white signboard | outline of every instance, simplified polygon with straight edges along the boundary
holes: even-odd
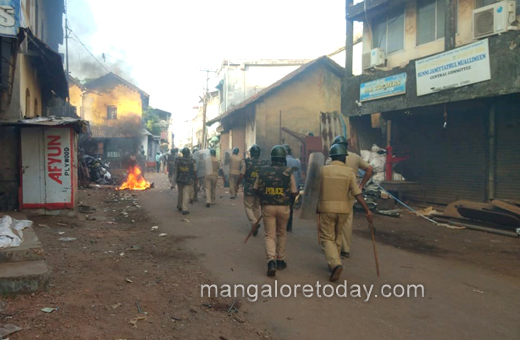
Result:
[[[71,128],[48,128],[44,130],[46,189],[46,204],[62,204],[71,203],[72,195],[72,161],[71,138]]]
[[[428,94],[481,82],[486,81],[491,79],[488,39],[480,41],[430,57],[416,61],[417,96],[427,95]]]
[[[74,208],[74,192],[73,188],[74,178],[73,158],[74,134],[71,127],[23,127],[22,132],[22,209],[42,209],[54,210]]]

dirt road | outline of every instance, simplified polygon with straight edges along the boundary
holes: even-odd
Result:
[[[296,220],[293,233],[289,235],[287,255],[288,268],[276,274],[277,285],[301,285],[296,290],[297,297],[260,297],[252,303],[246,297],[236,299],[238,313],[228,314],[233,297],[209,298],[201,295],[201,284],[275,285],[275,279],[267,278],[263,240],[261,234],[244,245],[243,241],[249,229],[240,197],[232,201],[221,188],[216,206],[206,208],[203,199],[191,206],[191,215],[183,216],[176,210],[176,191],[170,191],[165,174],[151,174],[146,177],[156,183],[156,188],[145,192],[115,192],[112,188],[80,191],[80,200],[97,210],[71,218],[45,216],[34,218],[36,232],[45,248],[47,261],[52,270],[50,291],[27,296],[3,297],[0,302],[0,324],[12,323],[24,328],[9,339],[310,339],[338,338],[367,339],[520,339],[518,316],[520,308],[520,240],[466,230],[456,231],[433,226],[407,214],[400,219],[375,216],[382,277],[376,278],[372,248],[362,215],[355,217],[352,257],[344,261],[345,270],[342,279],[347,279],[348,297],[304,297],[302,285],[328,284],[328,272],[324,257],[317,243],[316,226],[311,222]],[[381,286],[386,285],[425,285],[424,297],[381,297]],[[49,315],[39,310],[45,307],[59,308]],[[369,300],[363,286],[374,285]],[[59,241],[60,236],[77,238],[70,242]],[[357,298],[355,284],[361,287]]]
[[[362,218],[355,218],[355,236],[351,258],[344,261],[345,269],[343,279],[348,279],[348,285],[375,285],[371,300],[364,302],[366,296],[342,298],[305,298],[300,294],[296,297],[259,298],[257,302],[249,302],[243,297],[241,310],[246,311],[275,335],[283,339],[320,339],[326,335],[331,338],[444,339],[519,339],[520,327],[517,321],[520,308],[520,275],[518,267],[520,251],[518,240],[465,230],[455,231],[434,226],[406,214],[401,220],[377,216],[376,220],[379,230],[379,253],[381,265],[381,279],[376,277],[372,250]],[[188,222],[178,222],[183,217],[175,210],[176,194],[168,190],[164,178],[154,178],[160,192],[147,192],[141,201],[153,220],[175,235],[189,237],[188,247],[201,258],[203,264],[220,284],[273,284],[273,279],[265,277],[266,265],[262,237],[252,238],[246,246],[243,241],[248,229],[241,199],[231,200],[222,192],[216,206],[206,209],[203,201],[193,204]],[[324,257],[316,241],[315,224],[297,220],[293,234],[289,235],[287,255],[288,268],[276,276],[278,284],[310,284],[315,286],[318,279],[323,285],[328,283],[328,273]],[[425,287],[425,298],[383,298],[379,292],[384,284],[396,285],[421,284]],[[412,232],[413,228],[427,231]]]

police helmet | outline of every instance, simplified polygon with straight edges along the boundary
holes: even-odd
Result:
[[[233,148],[232,152],[234,155],[238,155],[239,151],[239,149],[240,148],[237,147]]]
[[[343,156],[347,156],[348,154],[346,147],[342,144],[333,144],[330,149],[329,152],[329,156],[332,157]]]
[[[190,151],[189,148],[185,147],[181,150],[181,152],[184,157],[188,157],[190,155]]]
[[[283,159],[285,160],[286,155],[287,157],[287,152],[286,152],[284,147],[280,145],[275,145],[271,150],[271,160],[276,160]]]
[[[251,157],[259,157],[261,152],[261,150],[259,146],[255,144],[253,144],[250,148],[249,150]]]
[[[337,136],[336,136],[333,142],[333,145],[338,144],[344,145],[346,147],[348,146],[348,142],[346,138],[343,136],[339,135]]]
[[[210,150],[210,155],[212,156],[216,156],[216,150],[212,148]]]
[[[283,147],[286,151],[287,155],[291,155],[292,153],[292,151],[289,145],[288,144],[284,144],[282,145]]]

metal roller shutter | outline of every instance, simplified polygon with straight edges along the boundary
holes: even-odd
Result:
[[[520,201],[520,116],[518,110],[518,101],[514,102],[512,98],[510,101],[506,102],[502,105],[497,106],[496,111],[496,182],[496,190],[495,197],[501,199],[508,199]]]
[[[410,150],[410,160],[396,166],[398,172],[402,171],[406,180],[420,182],[424,192],[411,193],[405,196],[415,200],[441,204],[447,204],[456,200],[465,199],[477,201],[485,201],[486,197],[487,145],[487,111],[483,108],[479,109],[452,111],[448,109],[448,120],[447,129],[443,128],[444,119],[442,109],[426,113],[414,112],[413,116],[402,115],[392,119],[393,133],[392,139],[395,151]]]

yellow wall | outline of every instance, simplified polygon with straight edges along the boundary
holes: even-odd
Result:
[[[324,66],[319,65],[316,69],[308,71],[298,79],[291,82],[262,101],[256,104],[256,142],[262,149],[263,157],[267,158],[272,147],[280,142],[280,110],[282,113],[282,126],[299,133],[307,135],[311,131],[316,136],[320,136],[320,112],[341,112],[341,78]],[[290,145],[295,157],[299,157],[301,144],[298,140],[286,133],[281,134],[285,139],[285,143]]]
[[[118,85],[110,91],[101,93],[95,92],[89,92],[84,94],[83,105],[85,120],[89,121],[91,125],[103,125],[107,124],[107,106],[112,105],[117,106],[117,120],[121,120],[127,117],[138,115],[137,116],[142,117],[142,103],[140,93],[132,90],[122,85]]]
[[[42,116],[42,103],[40,86],[38,82],[37,71],[30,63],[30,59],[27,55],[19,54],[18,56],[18,60],[20,71],[20,104],[22,116],[26,115],[28,117]],[[28,108],[26,106],[26,96],[27,90],[29,90],[30,96],[30,104]],[[35,98],[37,101],[37,107],[35,111]]]
[[[69,92],[70,104],[75,107],[76,107],[77,112],[76,110],[77,115],[83,118],[81,115],[82,97],[82,89],[78,86],[75,84],[71,82],[69,88]]]
[[[416,1],[411,1],[405,4],[405,31],[404,50],[391,53],[387,55],[387,67],[378,67],[378,69],[389,70],[398,67],[403,67],[407,65],[409,61],[444,51],[444,38],[421,45],[417,45],[416,25],[417,21],[416,14]],[[458,32],[456,36],[456,45],[459,46],[473,42],[472,21],[472,12],[475,7],[475,0],[459,0],[458,15]],[[368,25],[364,25],[363,42],[363,53],[369,52],[372,47],[372,41]]]

